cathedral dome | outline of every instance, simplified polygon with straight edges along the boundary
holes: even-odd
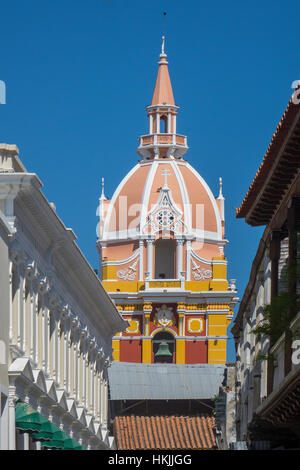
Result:
[[[110,202],[106,201],[105,221],[103,226],[102,241],[109,241],[133,239],[152,233],[157,239],[163,231],[168,231],[172,234],[200,238],[206,241],[219,241],[223,240],[222,225],[222,216],[220,204],[220,198],[216,200],[207,184],[195,169],[187,162],[181,159],[159,158],[155,160],[144,160],[138,163],[126,176],[121,182],[115,192]]]

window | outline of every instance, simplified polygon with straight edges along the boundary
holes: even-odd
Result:
[[[155,244],[155,279],[175,279],[175,244],[174,240],[168,239],[159,239]]]
[[[167,116],[161,116],[160,121],[160,133],[166,133],[168,132],[167,125]]]

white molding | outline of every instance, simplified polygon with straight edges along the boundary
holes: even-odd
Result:
[[[109,205],[105,219],[103,229],[103,236],[100,242],[103,241],[107,240],[106,234],[109,233],[108,229],[110,222],[111,214],[115,204],[115,202],[121,191],[129,179],[136,171],[140,166],[139,164],[136,164],[132,169],[123,179],[118,186],[109,204]]]
[[[139,249],[137,249],[129,258],[121,260],[117,260],[111,261],[112,260],[103,261],[103,266],[117,266],[126,264],[132,261],[139,256]]]
[[[187,233],[191,235],[192,226],[191,221],[192,219],[191,214],[191,210],[190,202],[187,189],[185,183],[184,179],[179,169],[178,168],[178,162],[172,161],[170,163],[178,182],[180,188],[183,204],[184,222],[187,228]]]
[[[222,241],[222,229],[221,218],[219,210],[217,206],[216,201],[213,195],[211,190],[205,181],[201,176],[189,163],[185,163],[186,167],[194,174],[206,191],[208,195],[214,209],[217,225],[217,231],[218,239]]]
[[[153,183],[154,178],[158,168],[158,163],[159,162],[155,161],[150,165],[152,165],[148,173],[142,197],[141,206],[142,210],[140,216],[140,234],[142,237],[143,233],[142,232],[144,227],[146,223],[148,213],[149,201],[151,190]]]
[[[225,260],[208,260],[203,258],[198,255],[197,254],[192,248],[191,250],[191,254],[196,260],[205,264],[213,265],[211,264],[218,265],[227,265],[227,261]]]
[[[193,341],[197,340],[201,341],[212,340],[227,340],[229,337],[226,335],[211,335],[211,336],[204,334],[205,335],[200,334],[197,336],[191,336],[193,335],[185,336],[180,336],[173,330],[165,328],[158,328],[152,332],[150,336],[142,335],[129,336],[115,337],[112,339],[117,340],[124,341],[128,340],[131,341],[135,340],[137,341],[150,339],[151,340],[154,338],[155,334],[161,331],[167,331],[167,329],[169,333],[173,333],[173,335],[176,341],[178,340]]]

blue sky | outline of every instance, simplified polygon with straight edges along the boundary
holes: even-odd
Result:
[[[16,0],[1,4],[0,80],[6,82],[7,104],[0,106],[0,141],[18,145],[21,158],[28,170],[37,173],[44,185],[44,191],[48,199],[56,204],[58,214],[68,227],[72,227],[78,237],[78,244],[93,267],[98,267],[96,248],[96,213],[101,177],[105,177],[105,192],[109,198],[120,181],[137,161],[137,138],[147,132],[146,105],[150,104],[155,80],[163,26],[163,11],[167,11],[166,48],[176,104],[180,106],[177,129],[178,133],[187,135],[190,149],[187,158],[206,180],[214,194],[218,195],[218,177],[223,176],[223,191],[226,198],[226,236],[230,242],[226,250],[229,266],[229,278],[236,278],[240,299],[246,286],[262,228],[251,228],[242,220],[237,220],[233,208],[239,206],[259,166],[272,136],[290,97],[292,81],[300,78],[299,53],[299,1],[220,1],[208,2],[172,0],[144,2],[133,0],[53,0],[49,2]],[[233,341],[230,337],[228,360],[234,360]]]

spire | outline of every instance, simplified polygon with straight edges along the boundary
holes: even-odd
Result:
[[[149,120],[149,133],[140,137],[137,152],[144,159],[171,158],[182,158],[188,149],[186,136],[177,134],[177,115],[179,107],[175,105],[174,98],[168,68],[167,56],[165,52],[165,34],[162,38],[161,51],[158,71],[151,105],[147,106],[147,116]]]
[[[175,104],[172,87],[168,70],[167,56],[165,52],[165,36],[162,36],[162,47],[160,56],[159,67],[155,87],[151,104],[153,106],[161,104],[165,104],[174,106]]]

